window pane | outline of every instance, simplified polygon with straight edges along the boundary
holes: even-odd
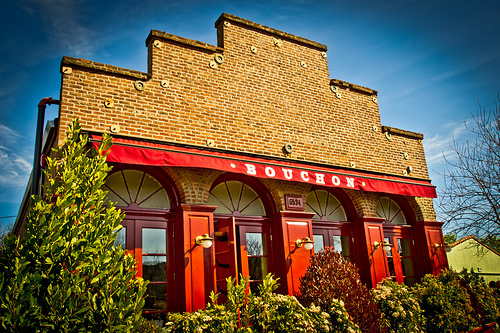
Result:
[[[265,257],[249,257],[248,260],[249,272],[250,280],[263,280],[263,277],[267,275],[267,258]]]
[[[410,245],[410,240],[408,239],[398,239],[398,242],[399,252],[401,256],[411,256]]]
[[[143,253],[154,254],[154,253],[161,254],[166,254],[166,230],[164,229],[142,228],[142,243]]]
[[[345,256],[349,256],[350,254],[349,245],[350,237],[346,236],[341,236],[342,248],[342,255]]]
[[[265,243],[264,234],[260,233],[246,233],[247,252],[249,256],[260,255],[266,255]]]
[[[342,247],[341,236],[335,235],[333,237],[334,248],[336,252],[341,253],[342,253]]]
[[[114,245],[116,248],[120,244],[122,249],[126,249],[126,227],[122,227],[118,232],[117,238],[116,239]]]
[[[161,282],[166,281],[166,256],[142,256],[143,270],[143,279],[151,281],[159,281]]]
[[[314,190],[308,194],[307,200],[306,211],[309,212],[313,212],[317,215],[313,215],[313,219],[319,219],[333,221],[347,221],[345,210],[337,199],[337,198],[327,191],[323,190]]]
[[[150,283],[147,287],[144,310],[162,310],[167,308],[167,288],[166,284],[152,284]]]
[[[321,235],[313,235],[314,246],[314,250],[316,254],[317,253],[322,250],[324,249],[324,239],[323,235],[319,234]]]

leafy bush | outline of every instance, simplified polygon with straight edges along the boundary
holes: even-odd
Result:
[[[154,322],[143,318],[140,322],[140,325],[132,332],[135,333],[162,333],[162,329],[160,327],[156,326]]]
[[[240,283],[236,283],[235,279],[227,278],[227,304],[217,304],[217,296],[212,291],[211,298],[211,303],[208,303],[206,309],[190,313],[174,313],[169,315],[169,321],[163,331],[168,332],[293,332],[332,332],[329,313],[324,312],[318,307],[312,306],[305,308],[292,296],[281,295],[273,293],[277,286],[277,282],[269,273],[259,287],[259,295],[254,294],[248,287],[248,278],[240,277]]]
[[[381,326],[381,313],[377,305],[371,297],[370,293],[367,287],[361,282],[358,270],[353,264],[346,262],[342,256],[332,249],[327,248],[319,252],[310,259],[310,264],[305,274],[300,280],[298,299],[304,305],[317,304],[323,311],[327,311],[335,300],[342,300],[347,311],[354,321],[363,332],[377,332],[384,327]]]
[[[23,238],[9,237],[0,251],[0,330],[11,332],[127,332],[138,325],[141,312],[146,284],[143,280],[134,278],[135,259],[125,254],[125,250],[113,247],[123,216],[113,205],[104,206],[106,194],[101,187],[110,168],[106,164],[104,152],[110,148],[111,138],[105,135],[98,151],[87,147],[87,138],[81,134],[78,120],[71,124],[66,144],[61,148],[54,149],[58,159],[47,158],[45,197],[33,196],[26,224],[26,232]]]
[[[445,270],[436,277],[431,275],[426,275],[421,282],[413,287],[416,296],[427,321],[426,328],[426,332],[448,332],[467,331],[471,328],[476,326],[477,322],[474,318],[474,311],[471,305],[471,301],[466,289],[460,285],[457,274],[450,270]]]
[[[388,329],[391,332],[405,333],[422,332],[421,328],[424,326],[425,320],[419,304],[416,298],[409,289],[405,285],[401,285],[386,278],[375,288],[371,290],[371,294],[378,305],[382,313],[383,323]]]
[[[472,306],[474,310],[474,315],[480,324],[487,324],[496,321],[500,316],[500,298],[493,289],[487,286],[485,280],[472,270],[470,273],[465,268],[461,273],[460,282],[467,290],[471,299]]]

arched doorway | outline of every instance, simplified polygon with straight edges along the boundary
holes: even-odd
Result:
[[[122,224],[123,228],[119,232],[116,244],[119,244],[135,257],[136,263],[137,276],[150,281],[147,290],[143,311],[147,313],[156,312],[165,312],[172,308],[173,297],[167,297],[174,293],[173,288],[174,272],[172,235],[173,229],[173,218],[170,211],[175,203],[177,197],[169,181],[163,174],[152,168],[133,169],[118,165],[107,178],[103,188],[108,192],[107,199],[113,202],[126,214]]]
[[[353,238],[353,229],[350,221],[352,217],[348,215],[349,211],[346,206],[339,199],[345,201],[341,194],[334,195],[333,193],[324,189],[319,188],[311,190],[307,197],[306,212],[316,213],[312,219],[314,247],[316,253],[325,248],[332,248],[339,252],[348,261],[355,262]]]
[[[250,288],[255,291],[257,286],[268,273],[274,273],[274,265],[273,254],[274,250],[272,238],[273,230],[271,218],[272,210],[268,194],[265,188],[254,179],[229,175],[224,175],[215,182],[209,194],[208,205],[218,207],[214,212],[215,247],[216,269],[217,288],[223,295],[226,291],[226,277],[237,277],[241,274],[250,278]]]
[[[399,283],[403,283],[410,286],[414,284],[419,277],[417,271],[417,266],[415,260],[415,252],[412,228],[414,218],[410,212],[409,207],[402,201],[397,201],[390,197],[382,196],[378,198],[376,209],[378,217],[384,218],[383,228],[384,232],[384,240],[391,244],[391,249],[385,253],[386,261],[389,274],[388,277]]]

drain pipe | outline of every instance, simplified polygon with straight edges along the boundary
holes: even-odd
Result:
[[[44,121],[46,106],[54,104],[60,105],[60,100],[55,100],[50,97],[41,99],[38,105],[38,110],[37,127],[36,132],[33,171],[33,175],[31,187],[31,195],[39,195],[41,172],[41,155],[43,136],[43,129]]]

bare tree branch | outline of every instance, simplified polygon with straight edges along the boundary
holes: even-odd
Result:
[[[447,227],[459,236],[474,235],[478,237],[500,237],[500,112],[499,107],[500,95],[497,95],[498,100],[493,111],[486,111],[480,104],[478,113],[473,117],[473,121],[465,126],[475,137],[473,141],[468,140],[464,143],[460,143],[454,140],[451,146],[453,153],[452,158],[445,158],[448,164],[447,170],[443,174],[445,182],[444,188],[440,195],[441,199],[439,203]]]

